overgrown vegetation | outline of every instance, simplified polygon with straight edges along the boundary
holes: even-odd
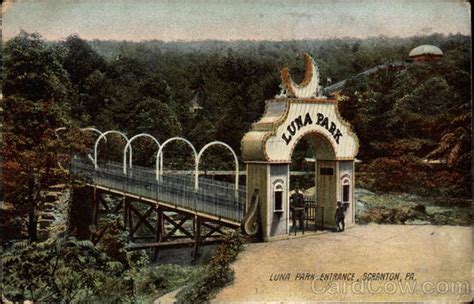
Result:
[[[54,302],[77,303],[81,302],[124,303],[151,302],[158,297],[186,283],[195,280],[200,271],[200,266],[149,265],[148,256],[142,251],[126,251],[128,233],[116,228],[122,224],[117,216],[110,215],[101,220],[99,230],[108,227],[99,242],[95,244],[88,240],[78,240],[72,237],[51,238],[43,242],[28,243],[27,241],[17,242],[2,255],[3,273],[3,293],[6,298],[13,301],[31,300],[35,302]]]
[[[216,292],[228,284],[233,281],[234,272],[231,268],[231,263],[235,261],[238,255],[243,249],[245,239],[239,231],[235,231],[226,236],[225,242],[217,247],[209,263],[200,275],[198,280],[189,286],[186,287],[178,293],[177,297],[178,303],[206,303],[215,296]]]
[[[342,92],[347,97],[339,104],[342,115],[351,122],[360,140],[360,149],[358,157],[364,161],[359,167],[361,174],[359,181],[363,187],[373,190],[387,192],[404,192],[428,195],[461,196],[470,197],[471,165],[470,87],[467,81],[470,77],[470,66],[459,54],[465,47],[461,47],[452,52],[446,52],[442,61],[435,63],[414,63],[397,72],[382,70],[369,77],[362,77],[351,81]]]

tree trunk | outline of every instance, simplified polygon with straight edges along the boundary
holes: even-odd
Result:
[[[28,233],[30,241],[33,242],[37,241],[37,222],[36,213],[34,209],[31,209],[28,215]]]

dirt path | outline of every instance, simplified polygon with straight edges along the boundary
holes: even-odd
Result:
[[[471,280],[472,236],[470,227],[441,226],[368,225],[355,227],[342,233],[329,233],[268,243],[250,244],[234,264],[235,280],[233,284],[220,292],[213,302],[276,301],[413,301],[417,300],[454,301],[464,301],[472,299],[467,285]],[[337,278],[334,282],[317,280],[312,282],[311,273],[318,279],[322,273],[348,273],[345,278]],[[363,280],[364,273],[387,273],[396,273],[386,280]],[[297,273],[309,273],[307,280],[296,280]],[[407,273],[414,273],[414,280],[406,280]],[[289,280],[275,280],[279,273],[284,278]],[[464,281],[464,285],[453,284],[454,281]],[[352,282],[350,273],[355,273]],[[411,293],[407,288],[414,288]],[[376,274],[371,277],[376,278]]]

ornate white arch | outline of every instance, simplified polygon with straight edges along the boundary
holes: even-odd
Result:
[[[191,142],[184,138],[180,137],[173,137],[168,139],[160,146],[160,147],[157,153],[156,162],[156,179],[159,180],[159,178],[162,174],[163,170],[163,151],[165,146],[169,143],[173,141],[180,141],[185,143],[192,148],[195,164],[196,167],[198,153],[194,146]]]
[[[196,163],[195,174],[195,188],[198,189],[199,187],[199,165],[201,157],[205,151],[206,150],[210,147],[214,145],[220,145],[226,147],[232,154],[234,158],[235,162],[235,186],[236,194],[238,189],[239,183],[239,165],[237,156],[233,149],[227,144],[223,142],[219,141],[214,141],[205,145],[200,151],[197,157]]]
[[[127,149],[129,149],[130,147],[129,156],[129,167],[132,167],[132,162],[133,156],[132,152],[131,147],[132,142],[136,139],[140,137],[146,137],[152,139],[157,145],[159,149],[161,146],[158,140],[153,136],[149,134],[145,133],[141,133],[134,136],[128,140],[126,145],[125,146],[123,152],[123,173],[127,175],[126,155]]]
[[[112,133],[120,135],[127,142],[129,141],[127,136],[123,133],[119,131],[115,130],[110,130],[101,134],[97,139],[94,146],[94,168],[97,169],[98,167],[97,163],[98,145],[99,144],[101,139],[107,137],[105,136]],[[130,154],[132,154],[132,148],[130,145],[129,148]]]

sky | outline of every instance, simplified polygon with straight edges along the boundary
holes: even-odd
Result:
[[[2,32],[5,41],[16,35],[22,30],[39,33],[48,40],[61,40],[72,34],[77,34],[84,39],[119,40],[141,41],[146,40],[180,41],[201,40],[284,40],[317,39],[351,37],[362,38],[381,35],[402,37],[436,33],[459,33],[471,35],[470,22],[471,7],[468,2],[460,1],[413,0],[409,1],[395,0],[355,0],[351,1],[329,0],[284,0],[225,1],[183,0],[154,1],[146,0],[19,0],[12,2],[4,2],[2,6],[3,19]]]

